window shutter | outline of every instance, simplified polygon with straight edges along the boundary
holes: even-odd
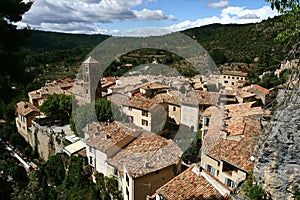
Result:
[[[211,171],[211,172],[214,176],[215,174],[215,170],[212,166]]]
[[[225,185],[229,186],[228,185],[228,179],[229,178],[225,177]]]
[[[231,187],[234,188],[235,184],[233,180],[231,183]]]
[[[208,170],[208,164],[205,164],[205,169]]]

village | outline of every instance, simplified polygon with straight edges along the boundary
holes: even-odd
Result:
[[[18,131],[43,160],[47,161],[50,156],[62,152],[66,157],[79,156],[87,157],[91,181],[96,182],[94,174],[98,172],[106,176],[114,176],[118,181],[118,187],[122,194],[124,200],[145,199],[151,200],[206,199],[234,199],[234,195],[241,185],[248,177],[253,169],[256,157],[255,146],[270,115],[269,105],[276,94],[275,89],[267,89],[256,84],[245,86],[247,79],[247,73],[239,71],[223,71],[219,74],[203,75],[197,75],[191,78],[180,76],[135,75],[120,77],[102,77],[100,81],[94,72],[98,68],[99,62],[92,57],[88,57],[82,64],[82,73],[78,79],[67,78],[46,83],[42,88],[28,93],[28,102],[22,101],[17,104],[17,116],[15,120]],[[72,131],[69,123],[62,123],[61,119],[54,119],[46,116],[38,109],[48,97],[54,94],[72,96],[77,106],[93,103],[97,99],[105,99],[115,104],[118,109],[124,114],[120,119],[115,115],[115,121],[90,121],[82,130]],[[198,146],[197,162],[183,157],[191,145]],[[283,63],[280,70],[276,71],[277,77],[285,69],[293,67],[298,60],[294,60],[287,63]],[[36,169],[34,162],[34,166],[24,165],[27,170]]]

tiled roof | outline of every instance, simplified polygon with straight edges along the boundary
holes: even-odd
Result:
[[[152,99],[149,99],[145,97],[141,96],[133,96],[129,101],[127,104],[127,106],[130,106],[135,108],[147,110],[151,110],[155,108],[154,107],[158,104]]]
[[[245,125],[244,132],[244,137],[239,141],[234,141],[227,138],[228,139],[222,139],[217,142],[214,146],[214,148],[207,154],[219,160],[223,160],[237,167],[246,171],[252,170],[253,166],[253,161],[250,159],[253,154],[253,152],[255,144],[257,137],[260,133],[261,129],[260,128],[260,120],[251,118],[247,118],[247,121]]]
[[[124,148],[112,157],[106,161],[118,169],[122,174],[124,164],[131,177],[136,178],[142,176],[146,174],[151,173],[169,166],[173,164],[177,164],[183,152],[172,140],[168,140],[162,137],[150,132],[143,130],[143,133],[137,138],[131,142]]]
[[[157,90],[158,89],[165,89],[169,88],[168,86],[158,83],[152,83],[150,82],[145,84],[141,86],[140,87],[140,88],[145,89]]]
[[[59,94],[66,94],[66,93],[63,89],[62,90],[60,86],[56,85],[50,85],[42,87],[39,89],[28,93],[28,95],[33,99],[38,99],[43,98],[44,95]]]
[[[245,117],[253,115],[264,114],[264,111],[259,107],[252,107],[253,102],[249,102],[247,103],[227,105],[226,104],[225,108],[220,107],[220,108],[214,106],[209,108],[204,111],[203,116],[210,117],[208,131],[205,137],[203,142],[202,147],[204,153],[208,153],[216,142],[226,135],[228,138],[232,136],[242,135],[241,139],[245,132],[246,125],[245,122]]]
[[[104,77],[104,78],[107,82],[111,82],[115,83],[117,79],[114,77]]]
[[[118,146],[118,143],[125,139],[127,137],[135,137],[140,133],[134,129],[130,129],[122,128],[118,122],[115,121],[111,123],[106,123],[102,122],[98,123],[94,122],[95,123],[88,124],[84,131],[86,132],[89,137],[86,140],[86,144],[95,148],[103,152],[105,152],[112,147],[117,146]]]
[[[211,92],[204,90],[196,90],[195,93],[197,97],[199,105],[217,105],[219,98],[219,94],[216,92]]]
[[[246,91],[255,93],[257,92],[267,95],[270,93],[270,90],[256,84],[251,84],[253,85],[247,86],[242,88],[243,91]]]
[[[229,89],[231,90],[227,89],[220,89],[220,95],[232,96],[236,96],[240,90],[238,89]]]
[[[243,131],[245,126],[244,117],[247,116],[259,114],[263,114],[264,113],[261,107],[252,107],[253,102],[247,102],[249,103],[238,104],[226,105],[225,108],[227,112],[224,114],[226,114],[225,118],[226,117],[224,121],[226,126],[226,131],[229,135],[231,134],[232,135],[243,134]]]
[[[156,105],[163,103],[168,103],[178,105],[180,105],[180,102],[181,94],[175,91],[164,91],[156,94],[150,99],[143,96],[139,92],[135,93],[133,97],[131,97],[129,101],[122,101],[123,104],[129,106],[140,109],[148,110],[152,110],[154,109]],[[112,99],[115,99],[113,96]]]
[[[238,96],[245,99],[246,98],[254,97],[255,95],[255,94],[248,92],[244,91],[240,91],[238,94]]]
[[[90,56],[82,63],[99,63],[96,59],[91,56]]]
[[[240,71],[225,71],[221,74],[224,75],[239,76],[246,77],[247,75],[248,74]]]
[[[199,175],[192,171],[195,166],[192,166],[186,170],[182,173],[157,190],[155,194],[161,195],[168,200],[206,200],[217,199],[215,200],[222,199],[231,199],[231,197],[221,195],[215,187],[210,183],[200,174]]]
[[[17,104],[17,113],[23,116],[25,116],[33,112],[40,112],[39,109],[32,104],[28,102],[24,102],[22,101],[18,103]]]

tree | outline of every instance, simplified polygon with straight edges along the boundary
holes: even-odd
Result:
[[[23,48],[27,43],[27,39],[30,35],[30,32],[28,28],[22,29],[17,29],[15,25],[11,24],[22,20],[22,15],[30,9],[32,2],[30,1],[25,3],[23,0],[1,0],[0,15],[0,73],[1,74],[0,81],[0,99],[6,103],[12,98],[14,93],[12,89],[13,83],[21,83],[28,82],[27,78],[29,77],[29,73],[25,75],[25,71],[24,60],[26,55]]]
[[[283,17],[284,23],[285,23],[287,28],[283,31],[279,33],[276,39],[281,42],[284,42],[289,48],[299,41],[300,33],[300,1],[298,0],[266,0],[266,1],[271,3],[272,10],[273,9],[277,9],[279,12],[284,14],[284,19]]]
[[[47,116],[51,117],[55,119],[60,119],[62,123],[63,122],[68,122],[70,118],[72,110],[72,96],[68,95],[60,94],[52,94],[51,96],[50,94],[40,107],[40,110]]]
[[[300,3],[300,1],[298,0],[266,0],[266,1],[271,3],[271,5],[272,9],[276,9],[281,12],[284,12],[291,9],[295,9],[297,6],[299,9]]]
[[[119,191],[118,186],[118,181],[113,177],[107,177],[102,174],[102,173],[97,172],[95,173],[96,185],[96,189],[99,193],[101,198],[110,200],[112,195],[113,199],[122,199],[122,193]]]
[[[63,181],[65,177],[65,171],[64,164],[62,160],[61,154],[58,154],[50,156],[45,168],[46,174],[47,172],[48,179],[50,182],[51,183],[57,186],[61,184]]]
[[[15,200],[19,199],[28,200],[45,199],[41,197],[45,196],[43,194],[44,192],[42,186],[41,188],[41,183],[39,179],[39,172],[37,171],[31,171],[29,174],[29,181],[28,185],[24,188],[20,188],[19,184],[14,187],[14,191],[12,195],[11,199]]]
[[[27,182],[28,180],[27,174],[25,169],[23,168],[25,167],[19,166],[15,166],[13,169],[13,179],[18,182]]]
[[[254,184],[254,177],[252,172],[251,170],[248,174],[248,178],[245,181],[242,186],[242,189],[245,193],[248,198],[252,200],[261,200],[266,199],[266,194],[262,187],[260,185],[256,184]]]
[[[76,109],[72,114],[73,115],[70,122],[72,131],[77,131],[78,135],[82,134],[82,130],[87,124],[98,121],[101,122],[112,122],[115,120],[121,121],[125,118],[125,114],[114,104],[110,101],[105,99],[101,99],[99,100],[98,100],[94,103],[90,104],[86,104]],[[97,118],[96,120],[95,118],[95,114]]]

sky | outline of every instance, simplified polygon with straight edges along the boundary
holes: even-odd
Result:
[[[96,34],[106,34],[118,36],[140,36],[161,35],[186,29],[216,23],[226,24],[235,23],[242,24],[259,22],[265,19],[278,15],[278,13],[270,8],[270,4],[262,0],[35,0],[31,8],[23,17],[22,21],[18,23],[18,27],[29,26],[33,29],[58,32]]]

